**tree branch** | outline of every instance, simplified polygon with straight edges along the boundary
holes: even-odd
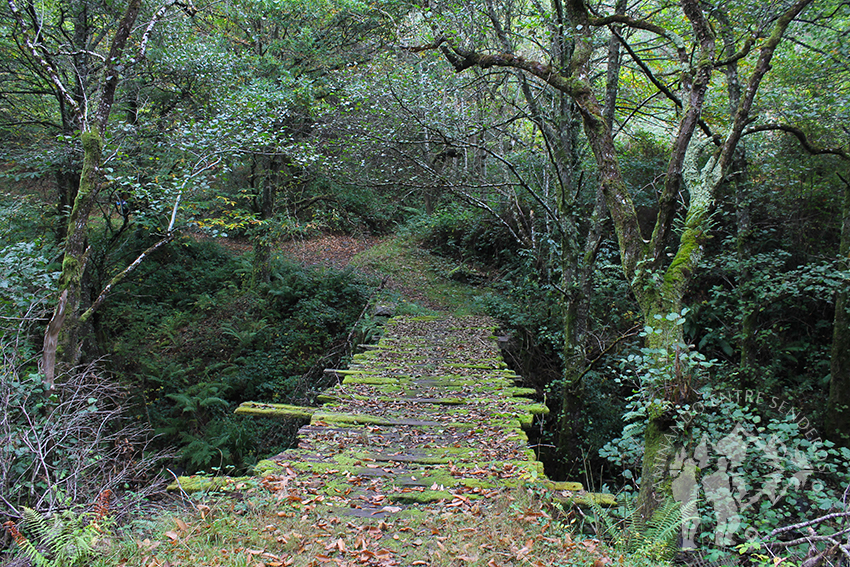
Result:
[[[813,155],[836,155],[846,160],[850,160],[850,155],[847,150],[840,148],[819,148],[811,144],[806,135],[801,129],[793,126],[782,124],[767,124],[756,126],[746,130],[742,135],[743,136],[766,131],[780,131],[792,134],[798,139],[800,143],[807,152]]]
[[[89,319],[101,305],[110,291],[128,275],[138,267],[146,257],[162,246],[173,240],[174,232],[169,232],[160,240],[145,250],[129,265],[113,277],[107,285],[103,289],[97,298],[87,310],[80,316],[79,321],[82,323]]]

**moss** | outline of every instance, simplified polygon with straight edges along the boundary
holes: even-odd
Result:
[[[336,424],[344,423],[355,424],[388,426],[393,425],[393,422],[383,418],[369,415],[360,415],[340,413],[330,413],[318,411],[312,414],[311,425],[315,425],[319,423]]]
[[[678,250],[671,264],[668,268],[664,275],[664,280],[663,297],[668,298],[672,298],[680,295],[690,276],[686,274],[688,267],[694,263],[694,261],[699,254],[700,244],[700,240],[703,234],[702,230],[687,229],[682,234]]]
[[[617,502],[615,495],[605,493],[577,492],[579,493],[555,494],[554,497],[557,501],[567,504],[575,505],[583,507],[587,507],[591,506],[591,502],[603,507],[616,506]]]
[[[584,490],[584,488],[582,484],[578,482],[566,481],[553,481],[545,480],[542,484],[546,489],[557,491],[580,492]]]
[[[388,494],[389,499],[397,503],[426,504],[443,500],[450,500],[454,497],[450,492],[443,490],[427,490],[423,491],[413,491],[394,493]]]
[[[268,417],[275,417],[285,419],[296,419],[309,420],[313,414],[317,411],[317,408],[295,406],[284,404],[266,404],[254,402],[244,402],[234,411],[238,414]]]
[[[531,404],[520,406],[518,409],[525,411],[532,415],[548,415],[550,412],[549,408],[544,404],[540,403]]]
[[[397,383],[399,379],[374,375],[366,375],[361,371],[358,376],[353,376],[349,375],[344,378],[342,383],[345,385],[356,385],[363,384],[370,385],[393,384]]]
[[[537,391],[533,388],[517,387],[510,387],[505,389],[504,394],[515,397],[521,397],[532,396],[537,395]]]
[[[166,489],[170,491],[174,491],[181,490],[187,493],[192,493],[206,491],[239,491],[249,487],[245,484],[252,481],[254,477],[211,477],[194,475],[192,476],[179,476],[176,481],[168,485]]]
[[[282,472],[286,469],[283,465],[270,459],[265,459],[256,463],[252,469],[253,474],[256,476],[262,477]]]

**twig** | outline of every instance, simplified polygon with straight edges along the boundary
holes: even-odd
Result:
[[[796,524],[775,529],[771,532],[769,537],[774,537],[779,534],[789,531],[806,527],[824,522],[833,519],[850,517],[850,511],[832,513],[821,517]]]
[[[171,474],[175,481],[176,485],[180,492],[182,497],[191,505],[196,512],[199,512],[199,508],[192,502],[191,498],[187,492],[183,489],[178,477],[170,468],[166,468],[167,472]]]

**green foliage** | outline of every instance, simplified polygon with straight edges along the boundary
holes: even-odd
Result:
[[[635,565],[654,565],[660,563],[669,563],[675,555],[677,541],[684,517],[691,513],[678,502],[671,500],[664,502],[647,522],[641,518],[632,498],[618,498],[618,507],[611,509],[603,507],[591,499],[589,503],[594,515],[592,524],[597,536],[609,543],[616,553],[630,556]]]
[[[347,271],[313,270],[278,260],[273,263],[270,282],[251,290],[247,284],[251,267],[250,257],[235,257],[213,243],[187,241],[168,247],[140,268],[139,275],[114,296],[105,309],[116,330],[110,332],[113,367],[125,375],[138,377],[139,411],[161,435],[160,443],[173,445],[179,450],[179,465],[189,471],[220,469],[243,471],[255,461],[285,446],[294,430],[266,420],[247,420],[233,415],[234,407],[246,400],[306,404],[325,384],[305,377],[314,365],[333,366],[344,353],[345,338],[364,306],[370,285]]]
[[[754,350],[749,364],[757,366],[761,388],[770,391],[780,388],[807,391],[817,388],[828,372],[828,351],[832,330],[831,311],[835,293],[846,285],[848,275],[834,259],[820,260],[814,258],[797,266],[792,253],[779,249],[754,255],[742,261],[729,254],[719,254],[706,263],[708,285],[702,300],[694,303],[685,330],[699,350],[717,358],[734,361],[739,353],[739,346],[744,337],[739,321],[749,313],[754,327],[748,331]],[[733,286],[729,283],[737,280],[741,283]],[[741,387],[753,386],[742,382]]]
[[[95,545],[103,533],[102,527],[104,518],[94,518],[89,514],[78,514],[72,510],[66,510],[48,517],[25,506],[23,512],[24,523],[21,531],[25,534],[30,534],[30,538],[19,535],[16,539],[19,552],[38,567],[75,567],[88,565],[95,552]]]
[[[850,451],[839,449],[817,437],[808,419],[788,401],[764,396],[758,391],[725,390],[720,386],[705,386],[700,390],[697,402],[683,406],[670,431],[682,444],[668,447],[667,452],[674,456],[672,476],[685,475],[689,463],[697,467],[694,482],[698,492],[682,501],[697,504],[694,527],[697,546],[714,547],[721,553],[731,544],[794,522],[801,515],[824,514],[841,506],[841,496],[850,479],[847,472],[850,461]],[[599,452],[622,471],[624,479],[640,483],[634,471],[639,470],[643,453],[643,436],[650,406],[635,395],[630,402],[622,436],[607,445]],[[715,482],[728,479],[730,492],[723,495],[716,492]]]
[[[468,259],[490,265],[508,266],[513,265],[517,257],[518,245],[509,232],[486,212],[456,203],[451,203],[429,216],[421,215],[411,220],[407,228],[428,248],[441,255],[462,260]]]
[[[58,247],[47,239],[39,227],[42,222],[37,208],[27,201],[0,201],[0,217],[2,221],[0,228],[0,315],[12,319],[27,313],[40,315],[40,311],[46,308],[46,299],[55,288],[58,277],[57,267],[52,263],[58,252]]]

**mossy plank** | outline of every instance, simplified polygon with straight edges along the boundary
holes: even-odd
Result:
[[[255,402],[244,402],[234,412],[238,414],[280,418],[285,419],[297,419],[308,420],[319,408],[314,408],[281,404],[271,404]]]
[[[180,476],[165,488],[169,491],[175,491],[180,490],[187,493],[191,493],[209,491],[234,491],[243,490],[248,487],[248,483],[254,480],[254,477],[211,477],[196,475],[191,476]]]

